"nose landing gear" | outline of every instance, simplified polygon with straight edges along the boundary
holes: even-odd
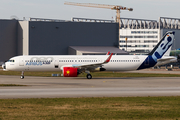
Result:
[[[6,65],[4,63],[2,66],[3,70],[6,70]]]
[[[24,79],[24,76],[19,77],[22,79]]]
[[[22,71],[21,76],[21,77],[19,78],[24,79],[24,71]]]

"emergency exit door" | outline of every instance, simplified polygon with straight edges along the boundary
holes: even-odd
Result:
[[[24,66],[24,57],[20,57],[19,62],[19,66]]]

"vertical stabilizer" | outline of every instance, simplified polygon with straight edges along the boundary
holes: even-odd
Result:
[[[168,31],[161,40],[156,46],[156,47],[148,54],[151,55],[154,60],[157,61],[157,59],[159,59],[163,57],[164,56],[169,56],[171,50],[171,46],[172,48],[175,32],[169,31]]]
[[[169,33],[168,31],[160,41],[149,54],[147,57],[137,70],[148,68],[155,66],[157,64],[157,60],[170,55],[171,47],[172,47],[174,38],[175,32],[173,32],[169,31]]]

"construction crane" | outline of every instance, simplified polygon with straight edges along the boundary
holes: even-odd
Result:
[[[133,11],[133,8],[129,8],[121,6],[116,5],[112,5],[100,4],[86,3],[78,3],[70,2],[66,2],[63,4],[68,5],[80,6],[87,7],[102,8],[114,10],[116,10],[116,14],[117,12],[116,17],[116,22],[119,23],[119,27],[121,23],[120,18],[120,10],[126,10]]]

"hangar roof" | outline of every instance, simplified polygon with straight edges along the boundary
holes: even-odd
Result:
[[[110,53],[113,53],[121,55],[125,55],[129,54],[129,53],[117,48],[118,47],[108,46],[69,46],[70,48],[82,53],[83,54],[105,54],[110,51]]]

